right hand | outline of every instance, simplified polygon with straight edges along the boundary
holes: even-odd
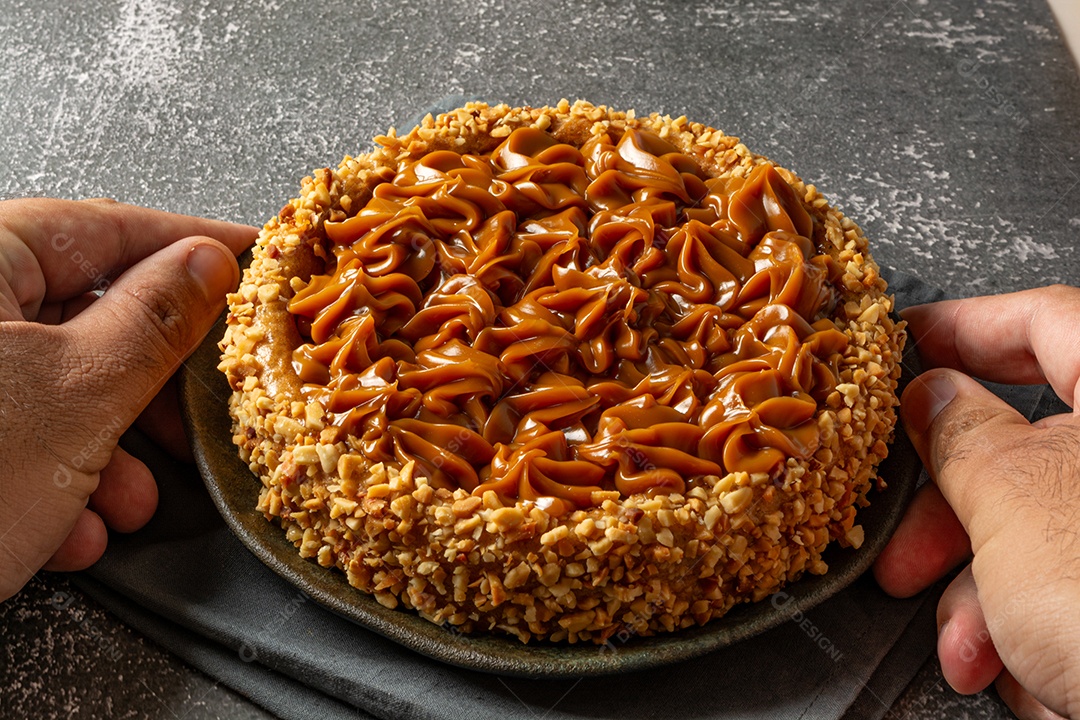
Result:
[[[875,564],[877,582],[890,594],[903,598],[917,593],[969,558],[974,558],[946,590],[938,606],[938,652],[944,677],[959,693],[977,693],[996,680],[1000,695],[1020,718],[1080,717],[1080,413],[1072,412],[1031,423],[971,377],[1011,384],[1049,383],[1063,400],[1076,409],[1080,379],[1080,289],[1058,286],[1018,293],[917,306],[903,313],[925,366],[932,368],[908,385],[901,402],[904,424],[934,482],[921,488],[894,536]]]

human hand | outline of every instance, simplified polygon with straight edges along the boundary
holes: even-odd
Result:
[[[905,427],[935,483],[922,487],[874,568],[880,586],[898,598],[914,595],[972,556],[973,560],[949,585],[938,605],[938,653],[945,678],[959,693],[977,693],[994,681],[1001,696],[1020,718],[1080,717],[1080,415],[1075,411],[1031,423],[969,376],[1010,384],[1050,383],[1057,395],[1075,409],[1080,375],[1080,289],[1056,286],[1019,293],[918,306],[903,313],[925,365],[933,368],[912,382],[903,394],[901,409]]]
[[[147,431],[179,454],[187,450],[174,405],[160,390],[213,324],[224,306],[225,294],[239,282],[235,256],[254,241],[257,230],[245,226],[166,213],[107,201],[70,201],[38,199],[0,202],[0,463],[0,602],[14,594],[40,569],[69,570],[87,568],[104,553],[108,527],[126,533],[145,525],[157,506],[157,488],[147,466],[117,447],[118,438],[146,409]],[[108,289],[100,298],[91,291]]]

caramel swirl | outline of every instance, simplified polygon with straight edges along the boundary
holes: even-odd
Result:
[[[817,407],[836,386],[838,360],[848,341],[828,318],[835,304],[838,267],[814,245],[815,221],[772,164],[759,164],[747,178],[709,178],[693,160],[656,135],[631,129],[617,138],[601,133],[577,149],[536,128],[519,128],[486,157],[438,150],[400,168],[352,218],[326,224],[328,267],[298,291],[287,306],[305,343],[295,350],[292,361],[309,400],[318,400],[372,461],[411,461],[436,486],[535,502],[557,514],[619,494],[682,492],[698,478],[730,472],[777,473],[788,457],[806,459],[818,449]]]

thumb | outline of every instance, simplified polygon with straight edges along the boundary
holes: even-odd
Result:
[[[1025,496],[1037,495],[1042,489],[1022,468],[1032,465],[1032,455],[1038,453],[1032,442],[1037,431],[1023,416],[972,378],[954,370],[936,369],[925,373],[911,382],[902,397],[901,409],[905,427],[926,468],[971,538],[973,551],[977,553],[980,545],[993,535],[1010,516],[999,511],[1018,495]]]
[[[232,252],[213,239],[195,236],[167,246],[125,271],[90,308],[63,326],[68,346],[64,354],[72,363],[64,384],[84,399],[84,416],[75,428],[94,428],[93,437],[82,440],[101,446],[101,457],[91,464],[104,466],[115,443],[209,330],[224,307],[226,293],[237,286],[239,271]]]

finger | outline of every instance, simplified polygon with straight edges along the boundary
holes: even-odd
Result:
[[[57,571],[73,571],[82,570],[91,566],[101,557],[107,547],[107,531],[101,518],[90,509],[83,509],[66,538],[50,559],[43,566],[44,570]]]
[[[960,694],[971,694],[982,691],[996,678],[1004,666],[993,644],[979,600],[972,570],[969,565],[953,581],[945,591],[938,605],[938,653],[944,678]]]
[[[83,415],[75,426],[102,428],[92,437],[75,439],[99,444],[102,450],[94,456],[100,468],[107,459],[106,451],[133,422],[215,322],[225,304],[225,293],[236,286],[240,272],[230,250],[210,238],[191,238],[165,248],[127,271],[92,307],[64,325],[65,352],[61,354],[69,366],[58,369],[57,385],[77,394],[80,402],[73,410]]]
[[[101,470],[98,488],[91,494],[88,507],[99,515],[107,526],[117,531],[126,533],[133,532],[144,526],[154,514],[158,500],[158,490],[152,474],[145,464],[117,446],[113,451],[109,463]]]
[[[876,560],[873,569],[875,577],[881,588],[894,597],[909,597],[925,589],[971,556],[970,541],[963,527],[935,484],[927,482],[916,494],[889,543]]]
[[[91,291],[64,301],[50,302],[42,305],[37,315],[37,322],[54,325],[60,324],[73,318],[90,306],[99,296]]]
[[[151,401],[136,422],[136,426],[160,447],[166,450],[172,457],[185,462],[193,462],[193,457],[181,418],[176,376],[174,375]]]
[[[1008,513],[999,512],[1008,493],[1027,480],[1022,467],[1031,458],[1021,458],[1020,466],[1012,461],[1009,452],[1023,452],[1022,446],[1036,432],[1023,416],[970,377],[952,370],[939,369],[926,372],[911,382],[903,394],[901,408],[906,429],[924,464],[971,539],[973,552],[978,553],[981,543],[991,536],[994,529],[1010,519]],[[1023,491],[1026,495],[1038,492],[1040,488],[1024,486]]]
[[[994,684],[1002,699],[1019,720],[1066,720],[1063,716],[1049,709],[1023,688],[1008,670],[1002,670]]]
[[[1050,383],[1061,398],[1074,407],[1080,370],[1080,289],[1059,285],[1009,294],[950,301],[912,307],[902,313],[916,339],[919,353],[925,367],[949,367],[990,381],[1014,384]]]
[[[31,319],[40,303],[65,299],[92,289],[103,289],[120,272],[172,243],[187,237],[201,235],[215,238],[237,255],[252,244],[257,234],[257,228],[225,222],[175,214],[113,202],[42,199],[0,201],[0,213],[6,233],[0,231],[0,249],[10,262],[12,288],[26,319]]]

